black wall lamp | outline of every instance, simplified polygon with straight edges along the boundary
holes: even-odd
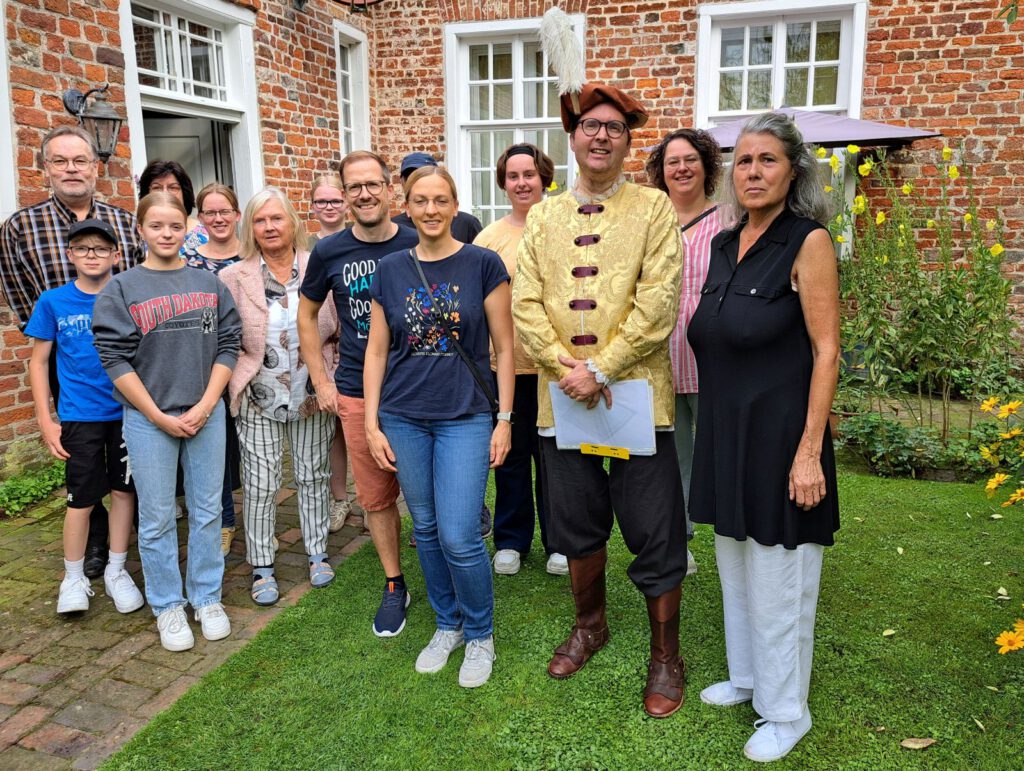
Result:
[[[108,82],[100,87],[94,88],[84,93],[76,89],[69,89],[63,93],[63,103],[67,111],[78,118],[80,124],[95,140],[98,155],[105,162],[114,154],[121,125],[124,121],[107,101]],[[92,104],[87,102],[92,95]]]

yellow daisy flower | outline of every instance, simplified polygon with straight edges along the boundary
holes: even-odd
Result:
[[[999,243],[995,243],[989,250],[990,254],[994,257],[998,257],[1005,251],[1003,246]]]
[[[1009,507],[1022,500],[1024,500],[1024,488],[1017,488],[1001,506],[1004,507]]]
[[[856,154],[860,152],[860,147],[855,144],[848,144],[846,149],[848,153],[852,154]]]
[[[885,222],[886,216],[884,212],[880,211],[876,215],[875,221],[876,225],[880,225]]]
[[[948,177],[951,180],[957,180],[960,176],[959,168],[955,165],[950,165],[947,171]]]
[[[1014,427],[1008,431],[1000,434],[1000,438],[1005,439],[1011,439],[1015,438],[1023,433],[1022,429],[1018,427]]]
[[[1009,478],[1009,474],[997,473],[988,480],[985,489],[990,498],[998,488]]]
[[[1014,631],[1024,634],[1024,619],[1016,619],[1014,626]]]
[[[980,406],[980,410],[984,412],[991,412],[998,407],[999,401],[999,397],[990,397],[982,402]]]
[[[1024,633],[1013,631],[1004,631],[995,639],[995,644],[1000,646],[999,653],[1004,654],[1008,652],[1024,649]]]
[[[1016,414],[1019,409],[1024,403],[1020,400],[1014,400],[1009,402],[1008,402],[1000,407],[997,417],[1000,419],[1005,419],[1012,415]]]

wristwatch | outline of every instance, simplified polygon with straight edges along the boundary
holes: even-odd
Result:
[[[503,420],[512,423],[514,418],[514,412],[510,411],[506,412],[497,412],[496,415],[497,420]]]

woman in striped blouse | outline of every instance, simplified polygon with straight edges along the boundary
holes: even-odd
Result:
[[[677,213],[684,243],[684,266],[678,320],[670,341],[673,377],[676,394],[674,435],[687,507],[687,539],[694,537],[689,515],[689,489],[697,408],[698,377],[695,359],[686,337],[687,326],[699,302],[701,289],[707,277],[711,240],[722,228],[718,207],[711,199],[720,178],[722,165],[720,148],[712,136],[704,130],[680,129],[667,135],[652,152],[646,165],[647,175],[654,186],[667,193]],[[687,575],[696,572],[697,566],[689,549]]]

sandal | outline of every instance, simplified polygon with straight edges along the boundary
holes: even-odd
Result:
[[[276,604],[279,599],[279,591],[276,578],[272,575],[261,578],[255,578],[252,585],[251,596],[254,602],[260,606],[270,606]]]
[[[326,560],[320,560],[309,563],[309,573],[311,585],[315,588],[320,588],[324,587],[333,581],[335,576],[333,568],[328,564]]]

